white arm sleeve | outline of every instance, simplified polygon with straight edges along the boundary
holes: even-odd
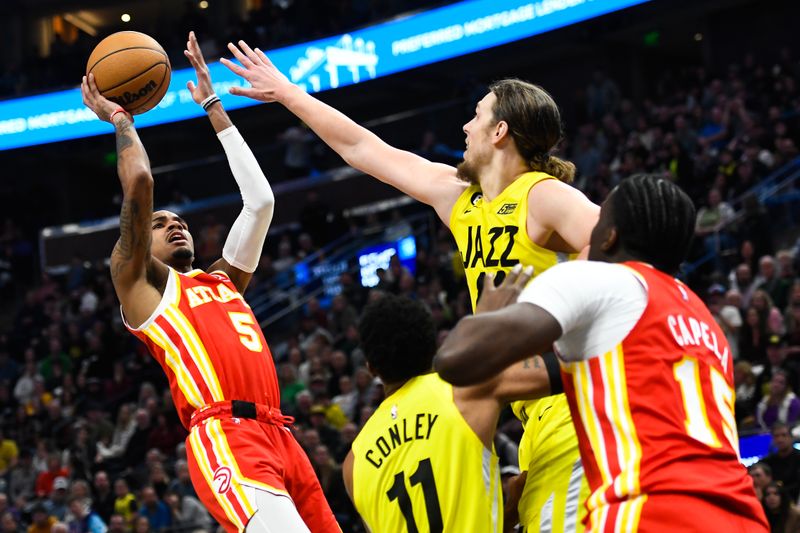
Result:
[[[544,309],[555,318],[562,328],[562,336],[555,344],[559,356],[567,362],[585,359],[608,352],[627,336],[643,314],[648,302],[647,290],[642,281],[629,269],[623,265],[591,261],[571,261],[553,267],[536,277],[521,294],[518,301],[532,303]]]
[[[222,144],[231,170],[240,190],[244,205],[241,212],[233,224],[223,248],[222,256],[231,265],[245,272],[253,273],[259,262],[265,238],[273,216],[274,206],[274,195],[270,186],[254,155],[234,125],[217,134]]]

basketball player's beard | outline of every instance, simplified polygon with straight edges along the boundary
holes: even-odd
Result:
[[[463,181],[473,185],[479,185],[479,178],[478,171],[475,166],[471,164],[465,160],[460,163],[456,166],[457,172],[457,178]]]
[[[184,262],[188,260],[190,263],[194,255],[192,250],[188,247],[183,246],[176,249],[172,254],[172,259],[177,261]]]

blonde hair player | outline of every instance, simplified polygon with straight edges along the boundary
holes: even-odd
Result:
[[[514,79],[498,81],[476,106],[474,118],[462,128],[467,136],[464,160],[457,168],[427,160],[412,153],[396,149],[334,109],[317,100],[287,80],[260,50],[252,50],[241,40],[238,47],[228,44],[241,66],[223,58],[222,63],[249,82],[252,88],[232,87],[232,93],[267,102],[278,101],[307,124],[350,165],[433,207],[454,235],[464,263],[473,307],[487,274],[499,284],[510,269],[521,262],[533,266],[535,276],[562,261],[569,260],[588,246],[591,229],[597,220],[599,208],[568,183],[573,179],[575,166],[551,154],[563,135],[559,109],[548,93],[536,85]],[[524,483],[519,506],[521,524],[529,531],[580,531],[579,505],[581,488],[587,490],[568,406],[562,393],[552,397],[513,406],[526,427],[520,450],[520,468],[528,472],[516,481]],[[517,365],[519,377],[509,370],[507,379],[522,379],[526,370],[523,363]]]
[[[292,420],[280,413],[279,387],[272,356],[253,313],[242,297],[257,265],[273,213],[274,195],[252,152],[227,115],[212,88],[210,77],[194,34],[190,32],[185,53],[197,73],[197,83],[187,83],[193,99],[205,109],[223,147],[242,196],[244,207],[232,226],[220,258],[206,272],[192,267],[194,256],[193,240],[185,221],[175,213],[161,210],[153,213],[153,181],[147,156],[129,113],[99,94],[92,74],[82,80],[83,102],[101,119],[115,127],[119,176],[123,191],[119,239],[111,254],[111,276],[127,328],[142,341],[165,371],[181,422],[190,431],[186,444],[191,479],[201,501],[226,531],[340,532],[307,457],[286,426]]]

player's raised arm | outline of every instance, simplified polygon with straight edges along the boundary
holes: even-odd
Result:
[[[213,89],[209,72],[194,32],[190,32],[184,53],[194,68],[197,76],[197,85],[189,80],[187,87],[196,103],[203,106],[225,151],[233,175],[240,189],[243,201],[243,209],[233,224],[223,248],[223,256],[210,267],[209,271],[220,270],[225,271],[240,292],[244,292],[259,262],[265,238],[272,220],[274,209],[274,194],[264,174],[251,150],[229,118]]]
[[[450,211],[467,184],[456,178],[456,169],[450,166],[429,161],[412,153],[392,147],[368,130],[360,126],[339,111],[316,99],[289,81],[257,47],[254,51],[243,41],[239,41],[239,47],[229,43],[229,48],[242,66],[222,58],[221,63],[252,84],[249,88],[233,87],[230,93],[249,97],[264,102],[279,102],[306,124],[350,165],[396,188],[414,198],[433,207],[443,222],[449,225]]]
[[[529,235],[537,232],[556,233],[567,247],[573,252],[583,252],[582,259],[586,257],[591,233],[599,218],[600,207],[592,202],[579,190],[565,183],[555,180],[546,180],[538,184],[530,190],[528,197],[528,218],[527,223]]]
[[[558,360],[552,352],[541,355],[533,352],[523,357],[518,357],[510,364],[486,375],[484,380],[480,380],[478,385],[456,388],[460,396],[467,398],[492,398],[503,406],[512,401],[534,399],[562,392],[562,388]],[[531,267],[524,268],[519,263],[507,275],[499,287],[495,286],[494,280],[496,273],[489,273],[484,284],[484,288],[476,307],[476,318],[505,308],[515,303],[523,290],[534,274]],[[448,354],[444,354],[445,343],[434,361],[437,370],[446,381],[452,370],[448,370],[447,365],[460,366],[459,360],[448,359]],[[481,337],[488,334],[482,331]],[[452,332],[448,339],[456,333]],[[551,351],[549,346],[546,351]]]
[[[514,303],[531,276],[532,270],[523,269],[519,265],[508,273],[501,287],[495,288],[493,277],[487,277],[482,295],[476,307],[476,314],[462,319],[450,333],[434,358],[434,368],[444,380],[458,386],[464,387],[482,383],[486,386],[495,388],[494,398],[506,401],[544,396],[553,393],[550,387],[561,388],[555,384],[554,359],[548,360],[537,355],[551,350],[553,343],[562,335],[561,327],[554,317],[540,307],[526,303]],[[516,383],[519,377],[525,375],[525,364],[511,366],[529,359],[529,375],[524,384]]]
[[[153,286],[166,279],[167,266],[152,259],[150,251],[152,237],[153,183],[148,157],[135,129],[131,116],[118,105],[103,97],[98,90],[92,73],[82,79],[81,88],[84,104],[94,112],[100,120],[111,123],[115,127],[117,158],[117,169],[123,192],[123,201],[120,216],[120,237],[111,254],[111,273],[114,286],[127,318],[134,325],[145,320],[156,306],[160,296]]]

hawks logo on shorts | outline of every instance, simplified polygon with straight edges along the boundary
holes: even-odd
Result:
[[[232,473],[230,469],[226,466],[219,466],[214,474],[213,481],[214,488],[219,494],[223,494],[230,490]]]

